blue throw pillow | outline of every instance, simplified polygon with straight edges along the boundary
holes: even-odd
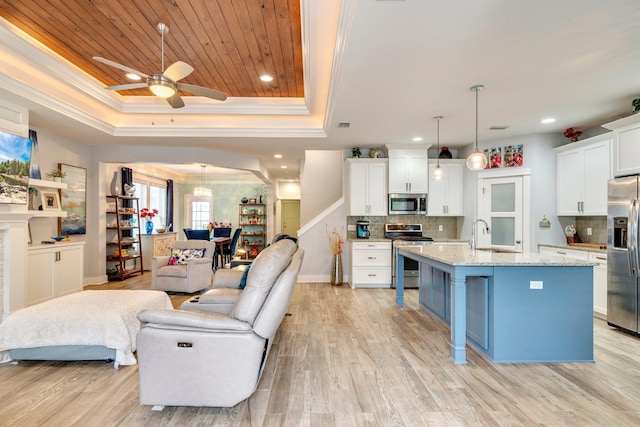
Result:
[[[242,274],[240,282],[238,286],[238,289],[243,289],[246,287],[246,283],[249,270],[251,266],[251,264],[249,264]]]

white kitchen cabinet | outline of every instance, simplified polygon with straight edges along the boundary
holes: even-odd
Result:
[[[605,128],[613,130],[611,156],[612,154],[612,173],[613,177],[618,177],[636,174],[640,174],[640,114],[636,114],[602,125]]]
[[[605,134],[572,144],[566,145],[556,149],[557,167],[557,216],[607,216],[607,182],[611,178],[610,165],[610,156],[611,134]]]
[[[552,256],[569,258],[597,263],[593,270],[593,311],[595,316],[606,319],[607,309],[607,254],[602,252],[574,250],[570,249],[540,246],[539,249],[540,254],[547,254]]]
[[[39,246],[33,246],[28,249],[27,270],[27,281],[25,291],[25,306],[33,305],[51,299],[83,290],[83,265],[84,242],[72,242]]]
[[[389,161],[389,193],[428,193],[428,160],[427,149],[396,149],[388,145]]]
[[[349,216],[387,216],[387,171],[388,159],[347,159],[347,163],[349,188]]]
[[[391,240],[376,242],[352,242],[351,247],[351,257],[350,261],[351,269],[351,288],[390,288],[392,277],[392,249]]]
[[[607,311],[607,253],[601,253],[589,252],[589,260],[598,264],[594,268],[593,274],[594,280],[594,315],[606,319]]]
[[[437,180],[432,176],[437,164],[437,160],[429,160],[429,166],[428,170],[429,178],[429,188],[427,210],[427,216],[464,216],[464,170],[466,159],[454,160],[440,159],[440,166],[443,172],[441,179]]]

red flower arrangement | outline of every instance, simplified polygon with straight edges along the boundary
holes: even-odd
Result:
[[[564,131],[563,135],[567,138],[569,138],[572,142],[576,142],[582,134],[583,132],[577,129],[572,128],[568,128]]]
[[[159,212],[156,208],[151,210],[147,208],[142,208],[140,211],[140,216],[149,220],[153,219]]]

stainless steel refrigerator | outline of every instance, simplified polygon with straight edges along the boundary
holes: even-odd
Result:
[[[608,186],[607,250],[607,322],[611,325],[636,334],[639,332],[638,315],[639,303],[640,251],[640,183],[638,175],[609,180]]]

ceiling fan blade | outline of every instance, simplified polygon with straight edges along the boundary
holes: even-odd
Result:
[[[201,86],[181,83],[177,83],[178,90],[184,91],[195,95],[202,96],[218,100],[223,101],[227,99],[227,95],[226,93],[215,90]]]
[[[107,87],[106,88],[106,89],[111,90],[117,90],[115,91],[122,90],[127,90],[143,88],[149,87],[148,86],[146,82],[144,83],[139,83],[125,84]]]
[[[174,108],[181,108],[185,106],[184,102],[181,96],[177,93],[175,93],[172,97],[166,98],[167,102]]]
[[[186,63],[181,61],[177,61],[171,65],[164,71],[163,76],[175,82],[184,78],[193,72],[193,67]]]
[[[135,74],[141,77],[147,78],[150,77],[146,74],[129,67],[123,65],[107,59],[100,57],[94,56],[93,59],[104,64],[120,69],[129,73]]]

